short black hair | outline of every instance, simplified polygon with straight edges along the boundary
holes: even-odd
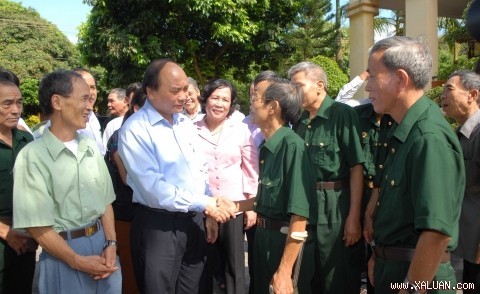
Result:
[[[169,59],[159,59],[152,61],[148,66],[144,74],[143,82],[142,83],[142,87],[145,93],[147,93],[147,88],[151,88],[152,89],[157,90],[159,86],[159,83],[158,78],[161,71],[166,64],[170,62],[176,64],[173,60]]]
[[[131,83],[126,89],[126,96],[129,97],[131,93],[135,93],[137,90],[142,88],[142,84],[138,82],[134,82],[136,83]]]
[[[265,99],[265,103],[269,103],[271,101],[276,101],[279,103],[281,110],[281,117],[284,122],[289,123],[293,125],[299,120],[301,115],[302,109],[303,96],[300,87],[297,87],[287,79],[280,79],[275,81],[270,85],[266,89],[264,95]]]
[[[40,82],[38,94],[40,105],[43,111],[47,115],[51,115],[53,112],[52,102],[51,100],[52,96],[56,94],[63,96],[68,96],[72,94],[74,80],[77,78],[83,80],[81,75],[76,72],[69,70],[58,70],[53,72],[52,72],[45,75]]]
[[[237,93],[236,89],[230,81],[223,79],[217,79],[215,78],[211,80],[202,88],[201,94],[199,98],[200,103],[204,106],[206,105],[208,99],[214,91],[220,88],[229,88],[231,92],[231,103],[230,107],[229,112],[227,115],[228,118],[234,111],[234,106],[236,102],[237,98]]]
[[[12,72],[3,68],[0,68],[0,80],[5,84],[9,82],[14,84],[15,85],[19,88],[20,86],[19,78]]]
[[[256,76],[253,82],[254,85],[256,85],[261,82],[265,81],[269,81],[271,82],[282,79],[280,75],[279,76],[276,72],[269,70],[268,70],[260,73]]]

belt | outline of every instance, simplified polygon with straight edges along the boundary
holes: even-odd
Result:
[[[87,237],[93,235],[98,231],[100,230],[99,220],[98,219],[95,223],[89,226],[76,229],[69,230],[67,231],[63,231],[59,232],[59,234],[63,239],[67,240],[68,238],[68,232],[70,232],[71,239],[74,239],[82,237]]]
[[[332,190],[344,188],[348,188],[349,186],[349,182],[345,181],[337,181],[325,182],[321,181],[316,183],[316,189],[319,190]]]
[[[267,229],[275,230],[279,230],[283,227],[289,228],[290,224],[289,222],[279,221],[265,218],[258,215],[257,216],[256,223],[257,227]],[[316,228],[314,227],[316,226],[307,224],[306,229],[306,230],[311,231],[312,231]]]
[[[188,211],[188,212],[170,211],[163,209],[149,207],[141,204],[139,204],[139,207],[151,212],[158,214],[175,217],[178,218],[192,217],[196,215],[196,212]]]
[[[416,250],[412,248],[394,247],[385,247],[376,245],[378,246],[373,246],[373,251],[375,256],[386,260],[399,261],[403,261],[410,262],[412,259],[415,251]],[[442,256],[441,263],[445,263],[450,261],[450,252],[445,252]]]

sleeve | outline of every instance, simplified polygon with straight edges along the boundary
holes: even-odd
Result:
[[[346,84],[340,89],[336,98],[335,101],[346,104],[344,103],[348,102],[351,99],[362,85],[365,82],[358,76],[356,76],[353,80]]]
[[[339,118],[343,119],[338,124],[340,150],[344,150],[348,152],[344,155],[347,160],[348,166],[351,168],[356,165],[361,164],[365,162],[365,158],[362,147],[360,139],[360,125],[357,114],[353,108],[347,107],[341,107],[343,108],[341,112],[339,112]]]
[[[259,158],[258,150],[254,143],[253,137],[248,128],[246,124],[245,124],[243,129],[244,133],[244,143],[241,152],[242,163],[241,163],[243,186],[243,193],[246,194],[256,195],[258,187]]]
[[[14,168],[13,210],[13,226],[15,229],[47,226],[54,226],[54,202],[50,195],[52,194],[48,186],[49,180],[48,181],[49,174],[39,168],[40,162],[33,160],[34,151],[29,148],[23,148],[17,156]]]
[[[458,222],[464,190],[465,180],[465,171],[463,157],[462,153],[450,148],[451,144],[440,138],[434,134],[430,133],[424,135],[415,143],[410,156],[407,162],[412,164],[406,168],[411,172],[408,178],[409,188],[411,192],[411,199],[414,212],[414,224],[415,230],[419,232],[425,229],[429,229],[438,231],[448,236],[455,236],[458,231]]]
[[[204,211],[209,197],[206,193],[209,193],[208,188],[208,179],[206,162],[204,167],[205,175],[201,172],[198,174],[205,177],[204,181],[206,187],[197,194],[179,187],[174,183],[166,181],[166,171],[161,169],[160,165],[155,152],[154,141],[146,127],[138,125],[138,121],[134,121],[137,125],[129,125],[121,128],[120,133],[118,147],[119,154],[126,167],[127,173],[127,184],[131,187],[134,192],[133,196],[136,201],[150,207],[184,212],[191,211]],[[180,179],[186,175],[173,175]]]

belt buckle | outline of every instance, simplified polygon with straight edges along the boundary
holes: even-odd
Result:
[[[96,231],[96,222],[95,225],[90,226],[85,228],[85,236],[89,237],[89,236],[93,235]]]
[[[368,181],[368,185],[367,183],[368,187],[368,188],[373,189],[374,186],[373,181]]]

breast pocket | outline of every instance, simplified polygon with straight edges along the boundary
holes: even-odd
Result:
[[[335,143],[333,137],[320,137],[313,140],[310,147],[312,158],[315,164],[320,165],[329,164],[334,160],[335,154]]]
[[[280,192],[281,187],[280,186],[280,178],[272,179],[268,177],[264,177],[260,182],[260,187],[262,194],[261,202],[256,205],[265,205],[265,207],[270,207],[268,208],[276,207],[277,200]]]

